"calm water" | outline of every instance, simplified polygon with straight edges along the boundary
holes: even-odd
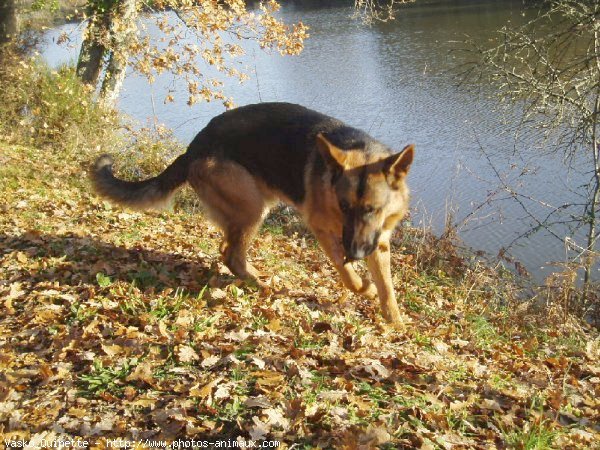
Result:
[[[439,233],[443,230],[446,216],[451,211],[457,223],[469,218],[461,227],[460,236],[467,245],[494,255],[529,227],[532,221],[516,202],[504,201],[477,209],[473,215],[468,215],[497,188],[499,182],[482,147],[499,172],[512,182],[525,165],[535,170],[515,187],[553,206],[575,199],[581,178],[576,171],[566,171],[559,155],[555,156],[539,146],[533,135],[515,142],[514,135],[515,122],[504,124],[495,102],[484,94],[493,94],[492,88],[483,87],[483,95],[477,96],[457,87],[457,82],[449,72],[464,56],[453,51],[468,35],[483,40],[489,38],[494,30],[509,22],[522,23],[529,14],[520,2],[475,3],[458,1],[454,3],[412,6],[400,14],[395,22],[367,27],[350,18],[350,8],[343,6],[285,6],[280,13],[289,22],[301,20],[310,27],[311,36],[299,57],[286,57],[266,54],[248,43],[244,61],[252,78],[241,86],[234,81],[227,85],[226,94],[232,96],[239,105],[264,101],[286,101],[299,103],[341,119],[352,125],[366,130],[385,143],[399,149],[409,142],[416,143],[417,155],[410,177],[414,208],[413,223],[431,226]],[[119,106],[121,110],[144,124],[152,121],[155,112],[158,121],[174,129],[177,137],[186,143],[214,116],[225,110],[219,103],[198,104],[190,108],[186,104],[186,86],[168,75],[159,77],[151,87],[142,77],[130,73],[125,83]],[[512,254],[540,281],[550,272],[549,261],[565,261],[565,245],[547,233],[541,231],[512,248]],[[42,55],[53,64],[76,59],[80,29],[68,25],[47,33]],[[63,30],[72,30],[73,48],[58,47],[52,42]],[[168,87],[180,92],[175,104],[163,104]],[[528,206],[541,215],[547,210],[529,201]]]

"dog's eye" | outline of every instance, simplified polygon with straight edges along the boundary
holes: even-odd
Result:
[[[339,204],[341,211],[345,213],[349,212],[350,208],[350,206],[348,202],[344,200],[343,200],[339,202]]]
[[[372,206],[368,205],[363,208],[363,211],[364,215],[370,215],[374,213],[376,209]]]

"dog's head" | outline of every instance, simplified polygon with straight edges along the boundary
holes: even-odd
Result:
[[[365,258],[376,249],[382,232],[391,230],[406,213],[408,209],[409,191],[405,181],[414,156],[414,145],[408,145],[400,152],[392,155],[384,151],[372,151],[368,152],[363,149],[343,150],[335,146],[320,133],[317,137],[318,149],[332,172],[333,187],[337,197],[339,210],[343,223],[342,242],[347,260],[355,260]]]

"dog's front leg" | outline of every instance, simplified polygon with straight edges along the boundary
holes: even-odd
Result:
[[[377,298],[377,290],[374,284],[369,281],[362,278],[357,274],[351,263],[344,261],[344,253],[340,243],[336,236],[326,232],[315,231],[315,234],[322,248],[329,258],[340,275],[344,285],[353,292],[361,294],[371,299]]]
[[[391,273],[390,256],[390,248],[388,239],[380,239],[377,249],[367,258],[367,264],[374,282],[376,286],[383,316],[387,321],[395,325],[401,325],[401,314],[395,296]]]

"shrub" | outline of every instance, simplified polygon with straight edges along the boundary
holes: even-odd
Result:
[[[4,64],[0,68],[0,89],[3,93],[3,100],[0,104],[0,133],[5,141],[26,145],[49,146],[58,151],[68,152],[72,156],[88,154],[89,150],[105,150],[119,141],[119,134],[115,132],[119,124],[119,119],[116,112],[100,107],[94,100],[94,92],[79,81],[73,67],[65,65],[53,70],[35,58],[28,58],[11,49],[5,49],[1,58]]]

